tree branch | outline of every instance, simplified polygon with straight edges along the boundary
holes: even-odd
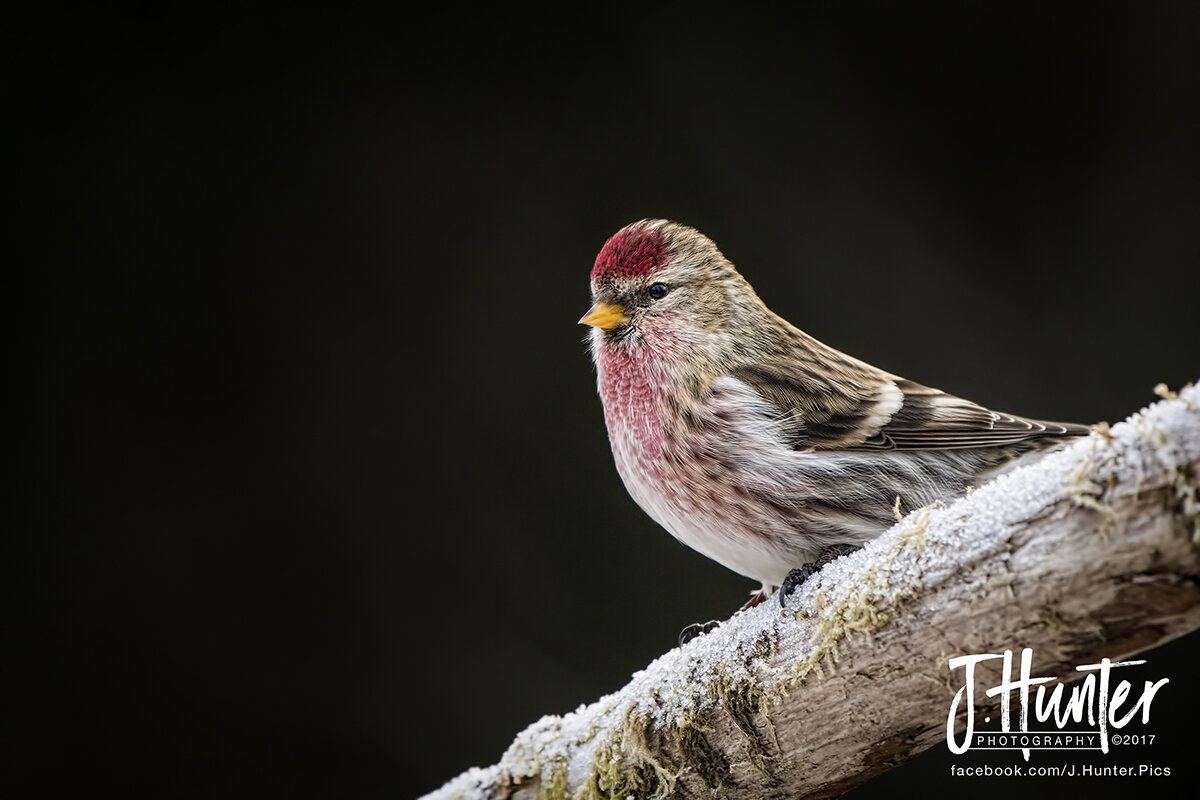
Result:
[[[1200,627],[1200,502],[1200,388],[1189,387],[1123,422],[991,483],[950,506],[919,509],[862,550],[829,565],[796,593],[783,614],[774,601],[736,615],[717,630],[657,659],[618,692],[566,716],[547,716],[520,733],[496,766],[468,771],[432,794],[430,798],[618,797],[673,793],[743,797],[834,797],[945,739],[948,708],[964,673],[950,673],[948,657],[1033,648],[1033,675],[1070,676],[1077,666],[1139,653]]]

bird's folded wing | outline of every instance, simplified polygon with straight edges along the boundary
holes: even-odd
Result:
[[[828,365],[769,362],[741,366],[731,371],[729,376],[741,382],[779,410],[797,449],[880,450],[952,449],[1002,446],[1033,438],[1085,435],[1090,430],[1087,426],[1033,420],[989,410],[967,400],[877,370],[865,364],[848,359],[831,370]]]

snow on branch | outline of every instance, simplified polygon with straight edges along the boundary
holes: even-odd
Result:
[[[523,797],[621,798],[666,795],[823,798],[838,795],[933,745],[945,742],[948,708],[963,675],[952,676],[946,661],[954,656],[1033,648],[1033,675],[1071,675],[1077,665],[1119,658],[1151,648],[1200,627],[1200,387],[1188,387],[1176,396],[1159,387],[1164,400],[1055,454],[999,478],[951,505],[920,508],[860,551],[831,563],[793,595],[785,613],[774,600],[735,615],[718,629],[656,659],[620,690],[564,716],[546,716],[520,733],[496,766],[470,769],[427,797],[439,800]]]

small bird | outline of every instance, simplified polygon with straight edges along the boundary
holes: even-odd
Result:
[[[899,508],[912,509],[959,495],[1032,454],[1043,452],[1090,431],[1088,426],[1032,420],[996,411],[881,370],[823,344],[769,310],[712,241],[694,229],[671,221],[646,219],[619,230],[601,248],[591,273],[592,307],[579,322],[589,326],[598,387],[616,467],[629,493],[646,513],[680,541],[763,586],[746,606],[760,602],[781,586],[780,601],[822,563],[858,547],[893,525]]]

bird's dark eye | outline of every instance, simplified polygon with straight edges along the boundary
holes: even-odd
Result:
[[[653,300],[657,300],[661,299],[667,295],[669,291],[668,285],[660,282],[656,282],[649,287],[649,295]]]

